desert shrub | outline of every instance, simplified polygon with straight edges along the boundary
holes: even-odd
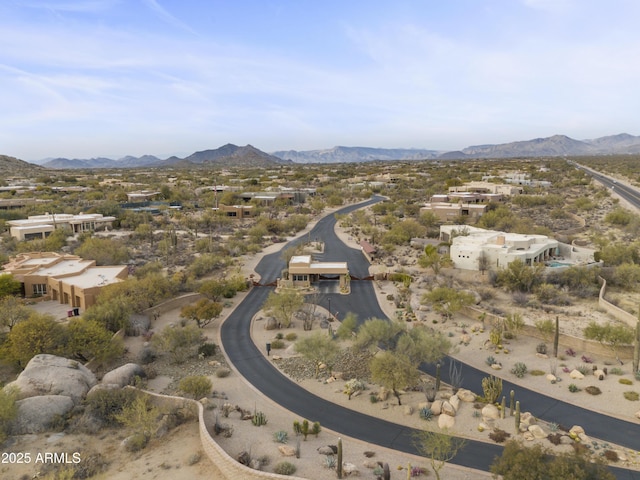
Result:
[[[581,364],[576,367],[576,368],[580,373],[586,376],[587,375],[593,371],[593,369],[587,365],[583,364]]]
[[[224,378],[228,376],[231,372],[229,368],[223,367],[219,367],[215,372],[216,377],[220,378]]]
[[[589,386],[585,388],[585,390],[586,392],[592,395],[598,395],[602,393],[600,389],[598,387],[594,386]]]
[[[545,372],[541,370],[536,369],[529,371],[530,375],[536,376],[540,376],[545,375]]]
[[[536,352],[540,354],[546,354],[547,352],[547,347],[546,343],[539,343],[536,347]]]
[[[142,348],[138,356],[138,363],[142,365],[146,365],[153,362],[156,358],[156,354],[154,350],[152,348],[148,347],[143,347],[145,348]]]
[[[511,435],[507,432],[501,429],[496,428],[494,431],[489,434],[489,438],[493,440],[497,443],[504,443]]]
[[[515,377],[522,378],[527,372],[527,365],[522,362],[517,362],[513,367],[510,372],[517,376]]]
[[[285,343],[283,340],[279,339],[276,339],[271,342],[271,348],[275,350],[277,349],[281,349],[285,348]]]
[[[614,367],[609,370],[609,373],[613,375],[623,375],[624,373],[622,369],[618,367]]]
[[[286,340],[291,342],[296,340],[297,338],[297,334],[294,332],[290,332],[284,337]]]
[[[617,452],[608,449],[604,451],[604,457],[609,461],[613,462],[617,462],[619,458]]]
[[[17,388],[7,387],[0,390],[0,443],[4,442],[9,432],[9,423],[16,417],[18,410],[16,403],[19,392]]]
[[[147,436],[142,433],[135,433],[135,434],[127,438],[126,445],[126,450],[130,452],[136,452],[142,450],[147,444],[149,440]]]
[[[619,381],[620,384],[627,385],[631,385],[634,383],[630,380],[625,378],[620,378]]]
[[[102,389],[93,392],[85,398],[86,412],[90,415],[107,425],[114,425],[119,423],[116,418],[123,410],[126,407],[132,404],[138,394],[135,390],[123,389]]]
[[[184,377],[179,384],[178,389],[193,398],[201,398],[209,394],[213,386],[211,380],[205,376],[197,375]]]
[[[496,364],[496,361],[494,357],[492,356],[488,356],[485,361],[485,363],[489,366]]]
[[[284,339],[284,334],[282,332],[278,332],[280,333],[277,333],[275,337],[277,340],[281,340]]]
[[[217,346],[213,343],[208,343],[208,342],[203,344],[198,347],[198,354],[199,356],[208,357],[214,356],[216,352]]]
[[[639,396],[638,392],[632,391],[625,391],[623,394],[624,398],[630,401],[638,401],[640,397],[640,394]]]
[[[274,473],[281,475],[292,475],[294,474],[296,470],[296,466],[289,462],[285,461],[280,462],[274,466]]]
[[[576,385],[572,383],[572,384],[569,385],[568,388],[571,393],[575,393],[581,391],[581,389]]]
[[[157,347],[161,351],[169,353],[175,363],[182,363],[191,356],[196,354],[202,340],[202,331],[195,325],[189,325],[185,327],[173,327],[169,326],[164,328],[159,334],[153,336],[152,341],[153,345]]]

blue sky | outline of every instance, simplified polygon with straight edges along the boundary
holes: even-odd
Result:
[[[502,143],[563,133],[579,140],[624,132],[640,135],[640,29],[640,3],[636,0],[365,0],[253,0],[3,0],[0,5],[0,153],[28,160],[62,156],[74,158],[152,154],[163,157],[217,147],[226,143],[251,144],[263,150],[330,148],[335,145],[452,150],[483,143]]]

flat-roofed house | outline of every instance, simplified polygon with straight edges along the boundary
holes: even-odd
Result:
[[[128,277],[128,269],[127,265],[113,266],[96,266],[95,260],[86,260],[74,255],[59,254],[54,252],[31,252],[17,255],[6,265],[4,271],[13,275],[15,279],[22,283],[24,296],[28,298],[41,297],[47,297],[62,304],[67,304],[73,307],[85,309],[95,304],[98,295],[102,287],[122,281]]]
[[[10,235],[18,240],[43,239],[50,235],[56,228],[66,228],[70,230],[75,234],[90,231],[102,230],[111,227],[116,218],[112,216],[104,216],[101,214],[80,214],[76,215],[68,214],[47,214],[42,215],[30,216],[26,219],[15,220],[11,220],[7,222],[10,227]]]

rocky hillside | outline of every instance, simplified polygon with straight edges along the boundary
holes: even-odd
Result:
[[[586,140],[576,140],[564,135],[555,135],[550,137],[499,144],[480,145],[467,147],[460,151],[448,152],[439,157],[443,159],[464,158],[508,158],[546,156],[608,155],[613,154],[629,154],[640,153],[640,136],[635,136],[624,134],[615,135]]]
[[[30,175],[34,175],[39,173],[44,169],[41,167],[7,155],[0,155],[0,170],[3,176]]]

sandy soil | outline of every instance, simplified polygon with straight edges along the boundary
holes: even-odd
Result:
[[[80,452],[82,457],[87,459],[95,452],[102,453],[109,463],[102,478],[171,478],[175,480],[223,478],[221,473],[202,453],[196,426],[193,422],[179,427],[162,439],[154,440],[143,452],[129,453],[119,446],[126,433],[122,431],[107,431],[99,436],[49,434],[18,437],[10,447],[11,452],[30,452],[33,457],[38,452]],[[324,467],[324,456],[317,453],[318,446],[336,443],[340,434],[323,429],[317,438],[310,435],[306,441],[300,441],[300,458],[281,456],[273,436],[276,431],[283,430],[289,433],[288,446],[296,446],[296,439],[291,428],[295,416],[263,396],[234,371],[227,378],[217,378],[214,367],[205,360],[197,360],[213,381],[216,392],[226,398],[217,400],[218,408],[208,411],[207,416],[212,423],[217,409],[225,402],[263,411],[268,419],[268,425],[256,428],[248,421],[241,421],[236,413],[220,420],[234,427],[232,438],[215,438],[233,458],[243,451],[248,451],[253,458],[264,457],[270,459],[264,470],[271,471],[276,463],[286,459],[297,466],[296,477],[320,480],[335,478],[335,471]],[[517,361],[525,362],[530,370],[537,369],[547,373],[553,368],[550,360],[535,355],[535,346],[540,340],[523,337],[510,341],[508,354],[499,354],[483,349],[488,333],[473,333],[468,345],[459,345],[456,357],[490,373],[497,373],[484,363],[487,355],[493,355],[504,365],[500,375],[509,380],[576,404],[635,422],[635,412],[640,408],[639,403],[625,400],[622,393],[631,390],[639,391],[629,365],[622,366],[623,376],[610,375],[603,381],[597,381],[592,375],[580,380],[570,380],[567,373],[562,372],[563,362],[571,369],[579,363],[581,352],[574,358],[558,361],[556,372],[561,381],[553,385],[543,376],[528,375],[520,380],[508,372]],[[372,403],[368,395],[379,390],[376,385],[369,385],[369,390],[349,400],[342,390],[343,382],[326,383],[313,380],[306,380],[300,383],[312,392],[345,407],[402,424],[438,430],[436,418],[429,422],[419,419],[418,406],[425,401],[424,394],[407,392],[402,396],[403,406],[399,408],[393,398],[383,402]],[[354,464],[365,478],[374,478],[372,467],[378,461],[390,463],[393,478],[406,478],[408,464],[429,469],[428,460],[372,446],[343,436],[345,461]],[[457,413],[454,431],[460,435],[489,442],[489,431],[479,432],[477,427],[481,420],[474,415],[474,405],[462,403]],[[45,470],[43,464],[0,465],[0,478],[30,478]],[[453,480],[491,478],[487,473],[446,465],[441,477]],[[159,393],[174,393],[175,380],[159,372],[159,376],[149,382],[148,388]],[[463,324],[472,325],[472,320],[459,317],[442,326],[456,343],[462,335]],[[395,308],[386,298],[386,294],[394,293],[392,284],[376,285],[379,301],[388,316],[393,317]],[[251,331],[255,342],[260,345],[274,338],[274,332],[255,326]],[[232,311],[232,307],[224,310],[221,319],[206,327],[205,334],[218,342],[218,327]],[[179,319],[179,310],[163,314],[154,324],[155,331]],[[127,344],[132,362],[144,340],[140,338],[129,338]],[[618,448],[619,453],[627,458],[626,466],[637,466],[640,459],[634,452]],[[247,276],[253,272],[261,254],[245,260],[242,271]],[[496,426],[508,432],[514,432],[513,418],[507,414],[505,420],[496,420]],[[581,305],[585,319],[603,315],[593,308]],[[596,385],[604,392],[596,397],[583,392],[587,385]],[[583,391],[571,394],[566,387],[575,382]],[[338,230],[341,239],[354,246],[349,236]],[[282,244],[270,247],[263,253],[270,253],[281,248]],[[619,384],[620,377],[632,381],[632,386]],[[282,356],[294,354],[291,348],[277,353]],[[306,333],[300,328],[293,328],[299,338]],[[445,397],[451,393],[445,386],[439,396]],[[232,301],[236,306],[244,297],[240,295]],[[375,453],[371,459],[364,456],[367,451]],[[410,415],[404,405],[413,407]],[[583,425],[588,436],[590,426]],[[550,431],[550,427],[543,424],[544,431]],[[550,443],[543,439],[543,445],[550,447]],[[607,360],[595,358],[596,363]],[[200,452],[201,458],[193,463]]]

